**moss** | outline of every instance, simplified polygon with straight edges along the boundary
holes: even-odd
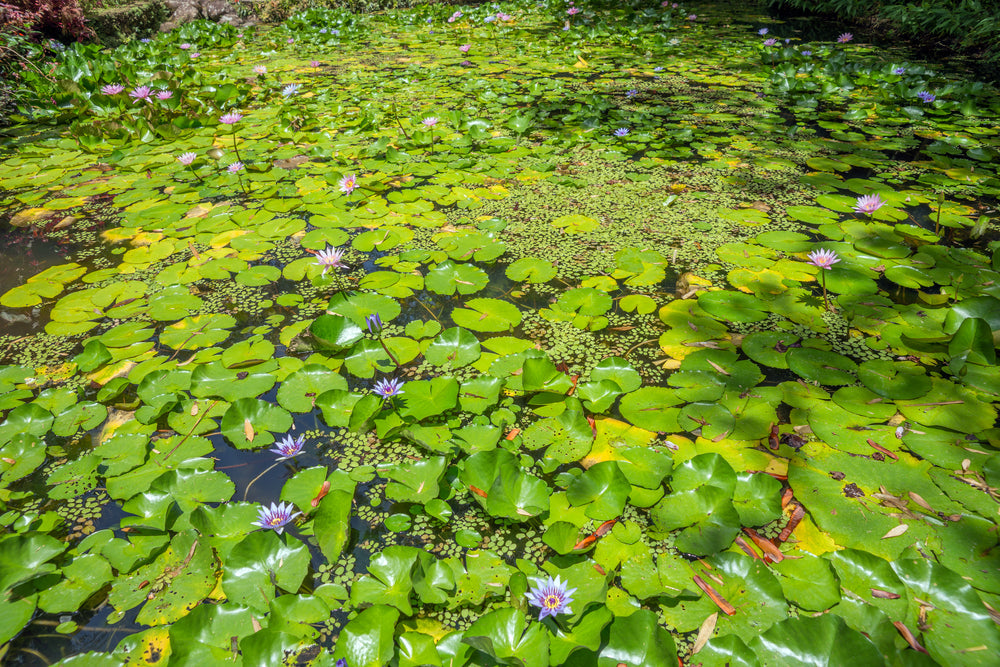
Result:
[[[162,0],[141,0],[136,2],[119,6],[90,10],[87,14],[88,23],[95,33],[99,42],[107,46],[116,46],[130,39],[148,35],[156,31],[160,24],[165,21],[169,13]]]

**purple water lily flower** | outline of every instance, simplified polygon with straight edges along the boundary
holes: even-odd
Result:
[[[828,270],[832,268],[833,264],[837,263],[841,260],[833,250],[821,249],[809,253],[807,262],[821,269]]]
[[[888,202],[882,200],[878,194],[873,195],[866,195],[858,197],[854,209],[855,212],[865,214],[870,216]]]
[[[777,44],[777,40],[773,38],[769,38],[769,39],[764,40],[763,44],[766,46],[773,46]]]
[[[185,166],[189,166],[195,161],[197,157],[196,153],[192,152],[185,152],[177,158],[180,163]]]
[[[346,264],[344,264],[342,260],[345,250],[335,247],[329,247],[316,253],[316,260],[318,264],[324,267],[321,276],[325,276],[327,271],[332,268],[335,269],[346,268]]]
[[[924,91],[920,91],[915,95],[925,103],[930,103],[936,101],[936,96],[930,92]]]
[[[270,507],[262,506],[258,513],[258,520],[253,524],[261,528],[274,530],[276,533],[281,534],[285,526],[289,523],[297,516],[301,515],[301,512],[295,511],[295,506],[291,503],[286,504],[282,502],[277,504],[272,503]]]
[[[628,98],[632,98],[639,94],[637,89],[631,89],[626,92],[626,97]]]
[[[619,128],[613,131],[613,136],[620,138],[627,136],[630,132],[629,128],[623,128]]]
[[[370,333],[380,332],[384,328],[379,313],[374,313],[366,317],[366,324]]]
[[[179,48],[183,50],[187,50],[191,48],[192,45],[189,43],[183,43],[179,45]]]
[[[429,129],[434,127],[440,120],[436,117],[432,116],[426,118],[422,120],[422,124]]]
[[[286,98],[290,97],[296,94],[300,88],[300,84],[296,84],[292,83],[294,84],[289,84],[284,87],[281,92],[282,96]]]
[[[838,36],[837,41],[839,43],[845,43],[850,42],[853,38],[853,33],[845,32]]]
[[[244,169],[244,164],[238,161],[231,164],[227,167],[227,171],[231,174],[234,174]]]
[[[573,613],[569,606],[573,601],[571,596],[577,589],[568,589],[568,582],[562,582],[558,576],[554,578],[550,577],[546,580],[534,579],[535,586],[527,592],[528,602],[532,605],[540,608],[539,621],[548,616],[555,616],[561,613],[568,614]]]
[[[162,89],[157,92],[156,96],[160,100],[166,100],[171,99],[173,95],[172,91],[166,89]]]
[[[459,47],[459,50],[463,53],[468,53],[471,49],[471,44],[464,44]]]
[[[117,95],[125,91],[125,87],[120,84],[109,84],[101,87],[101,93],[108,96]]]
[[[762,36],[768,34],[769,30],[769,29],[765,27],[758,30],[758,34]]]
[[[381,380],[376,383],[373,389],[374,393],[380,396],[384,399],[389,399],[393,397],[404,393],[402,389],[404,382],[394,378],[387,378]]]
[[[905,74],[907,68],[903,67],[898,67],[894,69],[893,70],[893,74],[897,75],[901,75]]]
[[[234,125],[240,121],[244,117],[240,113],[235,111],[231,111],[223,115],[219,119],[220,123],[228,125]]]
[[[800,52],[803,56],[807,56],[807,57],[812,55],[812,51],[810,50],[804,50]]]
[[[277,447],[268,451],[279,455],[276,461],[282,461],[287,460],[296,456],[302,452],[305,440],[305,435],[300,435],[297,439],[293,439],[291,435],[287,435],[280,442],[276,443]]]

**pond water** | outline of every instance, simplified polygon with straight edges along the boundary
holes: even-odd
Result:
[[[833,22],[765,16],[708,3],[616,8],[548,2],[416,9],[369,17],[315,9],[277,26],[246,32],[202,22],[109,52],[74,46],[55,65],[55,105],[0,144],[0,411],[0,620],[4,660],[14,665],[221,664],[477,665],[874,664],[989,665],[1000,648],[998,545],[1000,260],[996,254],[1000,99],[994,89],[894,44],[867,43]]]

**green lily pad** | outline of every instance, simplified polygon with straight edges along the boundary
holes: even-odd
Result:
[[[456,324],[472,331],[487,332],[503,332],[511,330],[521,322],[521,314],[517,307],[508,302],[491,298],[468,299],[464,308],[455,308],[452,312],[452,317]]]
[[[481,356],[481,349],[478,339],[468,331],[459,327],[453,327],[442,332],[432,342],[424,353],[426,358],[429,362],[438,366],[449,366],[453,368],[460,368],[475,362]]]
[[[556,268],[548,261],[541,259],[528,257],[520,259],[512,263],[506,270],[507,277],[516,281],[525,281],[531,283],[543,283],[547,282],[556,276],[557,272]]]
[[[222,417],[221,432],[233,445],[240,449],[257,448],[272,444],[275,440],[274,433],[285,433],[291,428],[292,418],[289,412],[268,402],[251,398],[242,398],[233,402]]]
[[[760,299],[742,292],[726,291],[703,292],[698,299],[698,304],[704,311],[717,318],[724,321],[741,322],[756,322],[767,318],[767,304]]]
[[[786,357],[789,369],[805,379],[814,382],[826,385],[843,385],[855,382],[854,372],[858,370],[858,365],[849,358],[835,352],[802,347],[788,350]]]

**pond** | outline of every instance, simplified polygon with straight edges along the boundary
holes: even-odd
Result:
[[[0,282],[0,523],[0,655],[15,665],[586,665],[993,664],[1000,648],[998,555],[1000,246],[1000,98],[995,89],[897,46],[867,43],[834,24],[777,19],[712,4],[606,6],[557,2],[422,7],[375,16],[314,8],[277,26],[244,31],[203,22],[111,51],[71,46],[51,63],[58,89],[31,121],[0,142],[0,249],[7,267]]]

